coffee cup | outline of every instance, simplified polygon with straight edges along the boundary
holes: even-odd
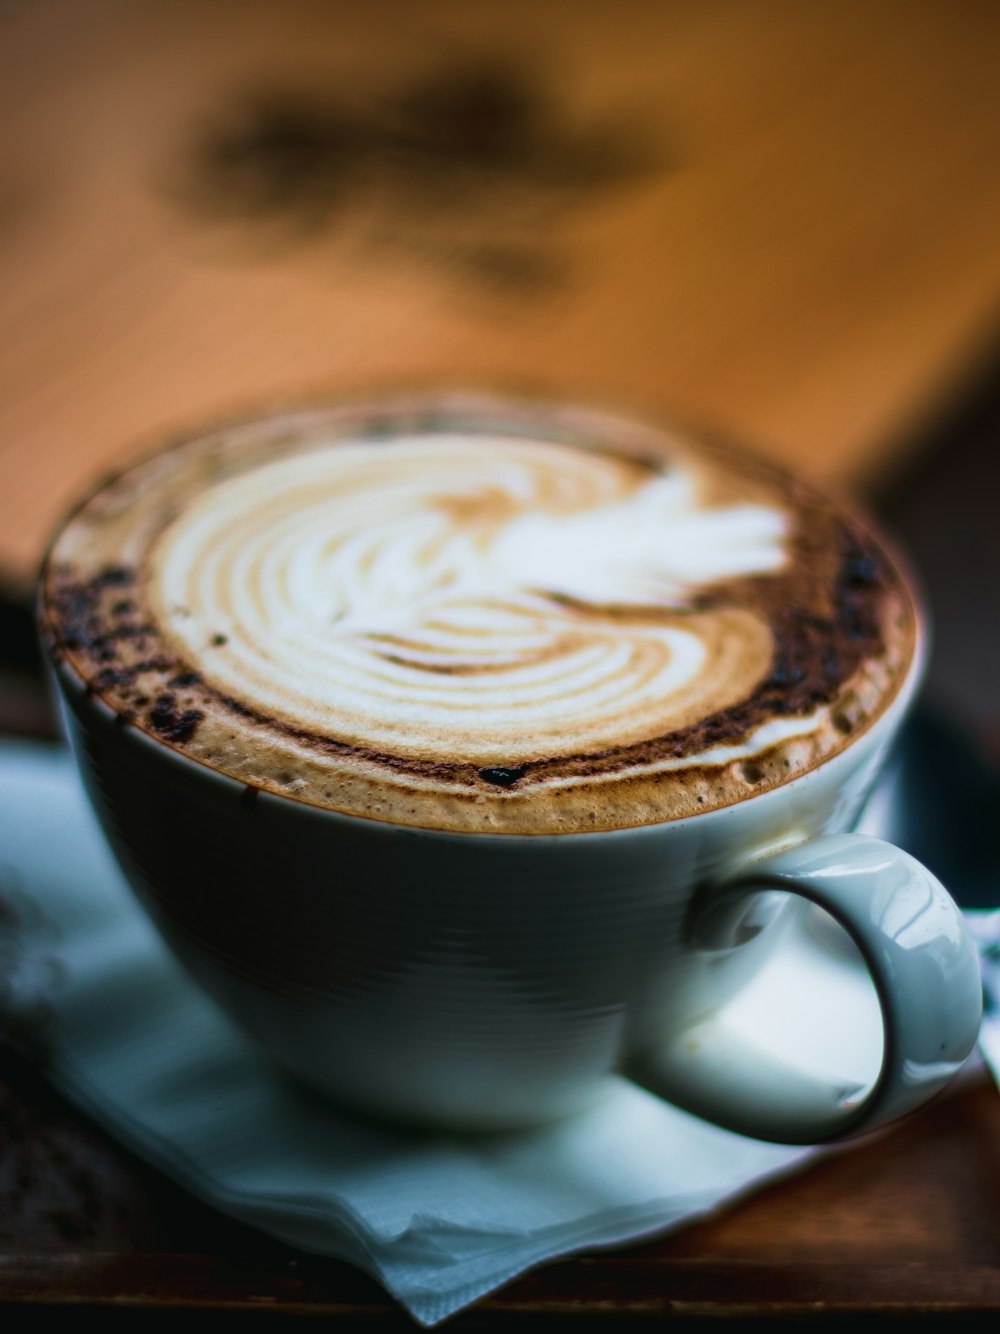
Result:
[[[933,875],[901,849],[851,831],[918,688],[926,644],[911,582],[866,522],[807,484],[737,450],[598,411],[452,391],[286,407],[197,433],[129,467],[82,502],[54,537],[41,578],[40,625],[83,781],[131,887],[188,973],[285,1069],[342,1105],[368,1115],[425,1126],[491,1131],[538,1124],[588,1106],[621,1074],[695,1113],[743,1134],[813,1144],[869,1131],[917,1107],[950,1081],[974,1047],[982,1011],[978,957],[959,910]],[[883,1020],[882,1065],[868,1086],[818,1075],[726,1023],[744,990],[785,948],[796,919],[818,905],[852,938],[873,981]]]

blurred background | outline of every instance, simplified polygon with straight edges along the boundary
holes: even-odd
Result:
[[[39,683],[29,605],[39,559],[56,519],[85,486],[167,433],[264,399],[416,380],[519,386],[704,423],[867,501],[912,550],[933,607],[937,643],[928,695],[992,748],[998,741],[996,604],[1000,316],[1000,6],[991,0],[511,0],[364,0],[0,0],[0,732],[43,732],[51,725]]]

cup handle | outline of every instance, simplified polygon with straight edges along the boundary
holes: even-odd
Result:
[[[789,1144],[813,1144],[853,1136],[892,1121],[929,1099],[956,1074],[976,1043],[982,1012],[982,988],[977,949],[960,911],[938,880],[912,856],[879,839],[857,834],[828,835],[760,858],[698,897],[688,923],[687,948],[711,953],[738,948],[749,906],[760,891],[786,891],[823,908],[850,934],[869,970],[882,1011],[883,1054],[880,1072],[870,1088],[840,1084],[797,1069],[710,1018],[683,1032],[628,1073],[638,1083],[683,1108],[738,1133]]]

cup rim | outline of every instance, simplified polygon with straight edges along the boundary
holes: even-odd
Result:
[[[267,789],[254,789],[256,801],[294,812],[295,819],[314,819],[388,837],[406,837],[463,843],[467,846],[487,841],[507,847],[555,847],[577,842],[667,837],[670,829],[689,829],[696,824],[704,829],[711,820],[731,818],[736,812],[784,801],[786,793],[796,792],[841,768],[850,769],[857,765],[859,748],[868,749],[894,736],[910,709],[922,678],[925,664],[916,654],[893,699],[878,717],[848,745],[803,772],[764,791],[747,794],[730,803],[672,819],[609,829],[530,833],[522,831],[444,829],[346,813]],[[52,661],[56,672],[65,686],[72,690],[83,707],[104,715],[103,724],[115,727],[122,744],[135,745],[181,772],[191,767],[201,780],[240,799],[247,792],[247,784],[132,726],[119,728],[115,720],[121,716],[102,698],[89,694],[80,676],[65,672],[63,663]]]
[[[691,418],[655,411],[632,415],[624,404],[572,398],[525,387],[421,381],[367,386],[312,395],[277,396],[238,411],[207,418],[199,427],[162,433],[156,442],[97,479],[58,520],[45,547],[37,584],[36,618],[42,643],[60,681],[93,706],[100,706],[113,718],[122,718],[113,705],[91,689],[77,664],[58,651],[49,614],[49,590],[56,544],[77,515],[116,479],[160,455],[214,435],[253,428],[269,420],[343,411],[390,409],[406,404],[427,411],[537,415],[576,424],[592,421],[661,434],[691,437],[707,447],[735,453],[805,487],[830,502],[873,540],[899,577],[912,609],[914,630],[911,658],[882,710],[848,743],[795,776],[759,792],[750,792],[724,804],[670,819],[608,829],[534,832],[495,830],[448,829],[344,812],[267,788],[255,789],[259,799],[291,804],[301,812],[384,831],[461,840],[538,843],[621,836],[685,826],[775,797],[856,756],[857,748],[879,732],[894,731],[910,707],[926,672],[930,640],[929,619],[921,586],[908,557],[855,500],[835,485],[820,483],[726,433],[691,422]],[[248,784],[134,725],[121,732],[152,747],[154,753],[195,767],[198,773],[244,792]]]

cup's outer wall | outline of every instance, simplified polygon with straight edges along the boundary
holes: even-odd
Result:
[[[909,703],[917,670],[884,715],[847,749],[801,777],[733,805],[669,823],[610,832],[546,836],[475,835],[421,830],[351,817],[253,790],[164,746],[122,721],[63,664],[54,665],[69,737],[94,808],[130,884],[179,960],[210,995],[285,1067],[346,1104],[398,1120],[475,1127],[508,1127],[558,1117],[599,1095],[603,1078],[662,1032],[685,1027],[735,994],[781,937],[778,921],[743,947],[719,954],[700,954],[685,945],[685,919],[695,890],[773,848],[851,828]]]

